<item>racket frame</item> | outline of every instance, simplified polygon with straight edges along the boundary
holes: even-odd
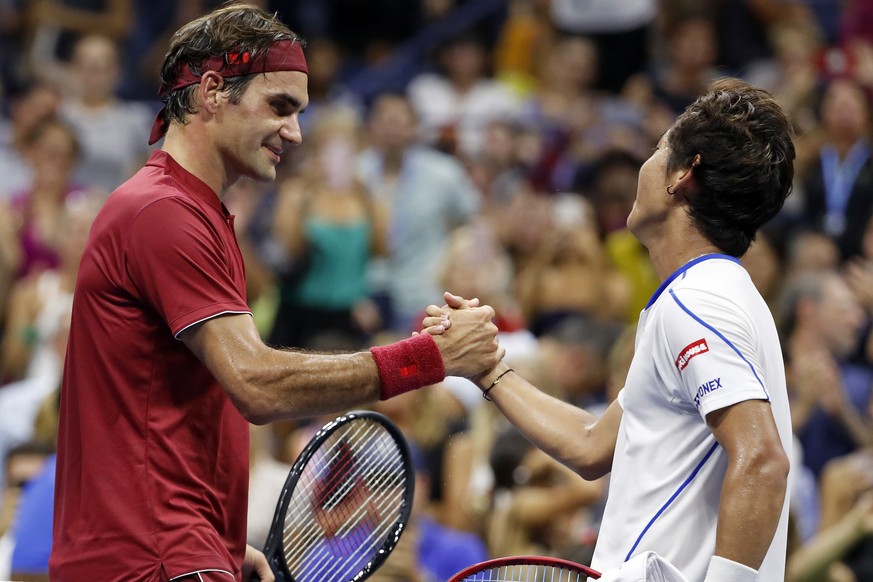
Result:
[[[286,562],[283,540],[284,536],[285,516],[295,488],[305,468],[321,445],[342,426],[359,419],[364,419],[381,424],[395,441],[401,453],[406,480],[407,489],[400,515],[393,525],[392,531],[386,536],[383,545],[376,551],[363,570],[356,574],[351,580],[358,582],[366,579],[380,567],[397,544],[410,516],[414,494],[415,475],[408,443],[398,427],[386,416],[378,412],[366,410],[355,410],[346,413],[327,423],[316,432],[298,456],[289,472],[279,498],[267,539],[264,548],[264,553],[276,577],[276,582],[296,582]]]
[[[469,577],[496,568],[518,566],[548,566],[559,567],[571,571],[575,571],[594,579],[599,579],[602,574],[588,567],[565,559],[544,556],[526,555],[496,558],[475,564],[464,569],[453,575],[447,582],[462,582]]]

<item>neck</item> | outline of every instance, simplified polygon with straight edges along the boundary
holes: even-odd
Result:
[[[205,133],[198,128],[193,120],[187,125],[182,127],[175,123],[170,124],[162,149],[174,159],[179,165],[209,186],[216,194],[220,198],[224,192],[235,180],[228,176],[227,169],[216,149]]]
[[[405,150],[403,149],[388,149],[383,151],[383,169],[387,171],[398,171],[401,169],[403,162]]]
[[[79,102],[87,109],[98,109],[110,105],[114,100],[112,96],[83,96]]]
[[[647,248],[657,275],[661,281],[665,280],[683,265],[703,255],[721,253],[722,251],[689,225],[684,224],[680,227],[673,229],[673,232],[666,232],[658,236],[639,237]]]
[[[860,137],[856,135],[848,135],[843,132],[834,132],[831,136],[830,142],[836,149],[840,159],[844,159],[848,154],[853,146],[857,143]]]

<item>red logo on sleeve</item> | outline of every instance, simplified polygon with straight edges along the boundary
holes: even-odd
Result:
[[[698,355],[710,351],[704,337],[690,344],[683,349],[674,363],[680,372],[686,367],[691,359]]]

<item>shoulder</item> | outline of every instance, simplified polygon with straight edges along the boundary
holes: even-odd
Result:
[[[737,262],[726,259],[713,259],[694,266],[678,277],[675,282],[666,289],[662,298],[663,310],[663,321],[666,326],[685,324],[692,320],[706,327],[716,327],[746,325],[752,325],[752,314],[763,301],[745,269]]]
[[[454,157],[429,147],[419,146],[413,150],[413,158],[417,168],[436,173],[450,175],[463,175],[465,171],[460,162]]]

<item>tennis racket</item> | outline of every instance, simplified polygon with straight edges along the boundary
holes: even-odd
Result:
[[[448,582],[585,582],[589,577],[595,579],[600,578],[600,573],[585,566],[569,561],[556,558],[537,556],[513,556],[489,560],[469,567],[455,574]]]
[[[293,464],[279,498],[264,552],[278,582],[342,582],[364,580],[381,565],[398,542],[410,514],[414,491],[414,475],[408,446],[398,428],[386,416],[370,411],[354,411],[339,417],[323,426],[313,437]]]

